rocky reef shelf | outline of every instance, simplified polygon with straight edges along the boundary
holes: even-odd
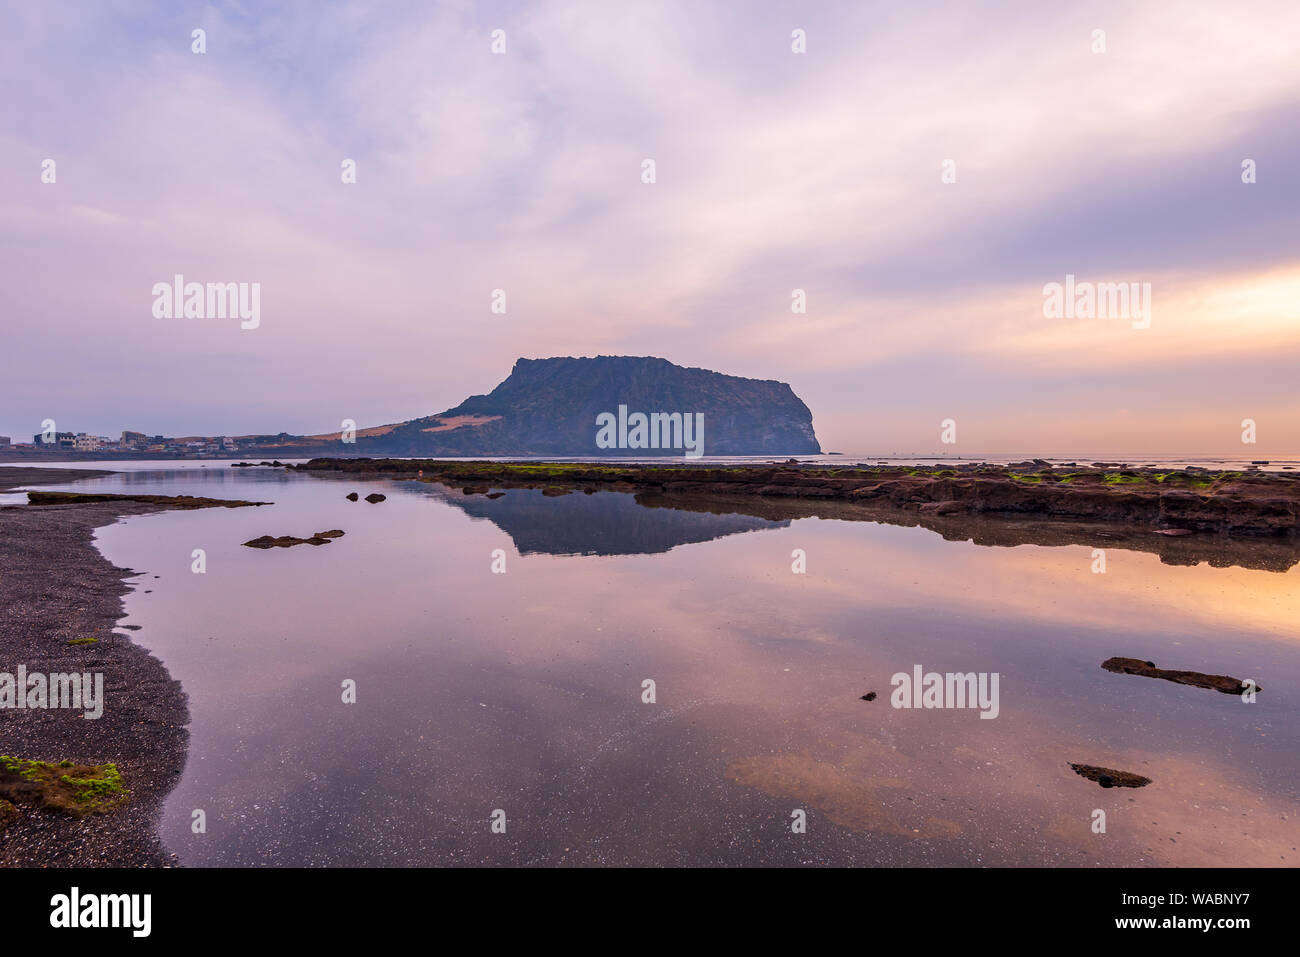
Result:
[[[1199,534],[1295,541],[1300,530],[1300,477],[1259,471],[1215,471],[1192,466],[1183,469],[1052,466],[1040,461],[1008,466],[967,463],[940,466],[858,465],[831,468],[790,462],[770,465],[622,464],[318,458],[294,467],[297,471],[437,482],[461,488],[510,487],[607,489],[674,496],[694,494],[755,497],[759,499],[852,504],[939,516],[1001,516],[1121,525],[1167,536]]]

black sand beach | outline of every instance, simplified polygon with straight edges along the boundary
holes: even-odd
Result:
[[[23,804],[0,817],[0,866],[172,866],[155,832],[163,801],[185,766],[189,714],[185,694],[158,659],[113,628],[123,613],[122,596],[129,591],[124,579],[136,573],[109,564],[92,544],[93,531],[125,515],[157,511],[159,505],[123,502],[68,505],[0,507],[0,671],[12,672],[21,664],[31,672],[103,672],[105,703],[101,718],[87,721],[78,710],[7,710],[0,713],[0,753],[23,759],[117,765],[131,797],[124,807],[109,813],[76,818]],[[59,483],[108,473],[83,470],[0,468],[0,491],[37,483]],[[69,641],[96,638],[94,643],[70,645]]]

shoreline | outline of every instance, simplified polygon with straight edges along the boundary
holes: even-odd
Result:
[[[1129,468],[1107,464],[1053,466],[1040,459],[1001,467],[977,462],[936,466],[802,465],[793,459],[784,464],[719,466],[713,465],[608,465],[581,463],[316,458],[288,469],[315,474],[438,482],[474,494],[495,487],[606,489],[669,497],[703,495],[747,498],[754,502],[822,503],[855,508],[889,509],[911,515],[1055,521],[1117,526],[1171,537],[1212,535],[1241,542],[1296,542],[1300,537],[1300,475],[1244,470]]]
[[[100,719],[86,720],[78,710],[6,710],[0,714],[0,753],[27,759],[117,765],[131,797],[124,806],[109,813],[74,817],[20,804],[0,828],[0,867],[178,867],[178,861],[164,849],[158,831],[164,801],[181,775],[187,761],[189,710],[185,691],[156,656],[118,630],[130,579],[151,573],[116,567],[94,546],[94,531],[131,515],[155,513],[168,505],[126,501],[79,504],[0,506],[0,615],[0,671],[12,672],[21,663],[31,672],[90,672],[104,675],[104,711]],[[62,483],[110,471],[102,470],[1,467],[0,492],[18,486]],[[69,641],[96,638],[93,643],[70,645]]]

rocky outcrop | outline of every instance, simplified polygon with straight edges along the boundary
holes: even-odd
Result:
[[[336,529],[328,531],[317,532],[308,538],[299,538],[291,536],[282,536],[276,537],[267,535],[242,543],[244,546],[261,549],[268,549],[278,547],[290,547],[301,544],[309,544],[315,546],[328,544],[332,539],[342,537],[345,533],[341,530]]]
[[[219,507],[231,508],[274,504],[266,502],[221,499],[191,496],[174,496],[146,494],[81,493],[44,491],[29,491],[28,495],[29,505],[41,506],[56,505],[79,505],[97,503],[136,503],[157,505],[179,510]]]
[[[447,455],[684,456],[684,448],[602,448],[597,442],[597,416],[606,413],[617,416],[620,405],[632,413],[675,413],[703,416],[703,455],[820,453],[809,410],[787,383],[727,375],[699,368],[686,368],[656,357],[599,356],[517,360],[509,377],[488,394],[473,396],[445,413],[357,433],[355,445],[339,447],[340,454]]]
[[[307,471],[352,473],[440,482],[459,487],[484,485],[550,487],[561,485],[609,488],[666,495],[704,494],[806,502],[839,502],[938,516],[988,515],[1115,525],[1163,535],[1170,531],[1295,541],[1300,531],[1300,479],[1286,474],[1144,469],[1041,468],[1031,472],[980,464],[928,467],[894,466],[828,468],[820,466],[712,466],[688,464],[629,466],[561,463],[364,459],[314,459],[296,468]]]
[[[1138,788],[1152,783],[1152,779],[1131,772],[1071,762],[1070,766],[1075,773],[1097,783],[1104,788],[1117,787],[1125,787]]]
[[[1224,675],[1217,675],[1188,671],[1177,671],[1157,668],[1153,662],[1123,657],[1112,657],[1103,662],[1101,667],[1109,672],[1144,676],[1217,691],[1227,694],[1239,695],[1250,687],[1256,692],[1263,690],[1257,685],[1246,685],[1241,679]]]

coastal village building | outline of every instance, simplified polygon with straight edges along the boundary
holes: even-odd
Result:
[[[96,451],[108,445],[110,440],[106,437],[89,435],[84,433],[80,433],[75,436],[73,447],[77,451]]]

